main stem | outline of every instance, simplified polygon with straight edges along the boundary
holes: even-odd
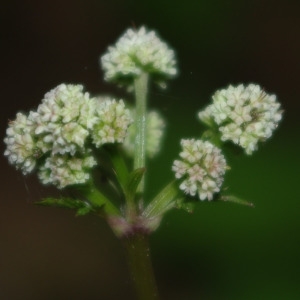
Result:
[[[137,297],[138,300],[158,300],[159,298],[158,291],[156,285],[155,278],[153,272],[150,254],[150,250],[148,244],[148,236],[144,234],[138,234],[138,233],[130,237],[125,240],[125,244],[127,251],[127,256],[132,279]]]
[[[134,169],[141,168],[145,167],[146,160],[145,155],[146,157],[146,123],[147,101],[148,79],[148,74],[143,72],[140,76],[135,79],[134,83],[136,102],[136,111],[135,122],[136,132],[134,158]],[[138,191],[143,194],[144,190],[144,177],[139,186]]]
[[[128,263],[134,287],[138,300],[158,300],[159,298],[152,266],[150,255],[150,250],[148,244],[148,235],[139,224],[140,220],[139,211],[137,203],[140,199],[127,199],[127,222],[132,226],[132,230],[128,235],[123,238],[127,252]],[[145,168],[146,164],[146,127],[147,119],[146,120],[147,109],[148,74],[143,73],[134,80],[134,84],[136,101],[135,126],[136,130],[134,160],[134,169]],[[144,176],[137,189],[137,193],[142,201],[144,194]]]

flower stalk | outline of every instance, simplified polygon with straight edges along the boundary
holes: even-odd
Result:
[[[152,267],[148,242],[148,235],[143,232],[137,232],[125,239],[125,245],[127,252],[127,258],[132,280],[138,300],[152,300],[159,299],[158,292]],[[134,158],[134,170],[145,168],[146,164],[146,129],[147,121],[146,117],[147,111],[148,74],[144,72],[134,80],[134,85],[136,101],[136,111],[135,122],[136,132]],[[143,198],[145,183],[145,174],[141,179],[136,192]],[[127,208],[130,214],[138,214],[137,202],[133,203],[130,201]]]
[[[134,169],[144,168],[146,163],[146,124],[147,120],[146,119],[147,101],[148,79],[148,74],[143,72],[134,80],[134,84],[136,101],[136,117],[135,121],[136,131],[135,143],[134,164]],[[143,178],[138,188],[138,192],[143,193],[144,189],[144,178]]]

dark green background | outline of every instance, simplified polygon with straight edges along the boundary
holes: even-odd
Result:
[[[298,299],[300,294],[299,229],[299,136],[300,2],[283,0],[225,1],[181,1],[89,0],[57,1],[24,0],[20,1],[6,1],[1,4],[0,16],[1,20],[1,136],[4,136],[8,120],[14,119],[17,111],[27,111],[38,106],[45,92],[62,83],[82,83],[91,94],[112,93],[130,99],[125,92],[103,82],[103,75],[98,66],[98,57],[132,24],[139,26],[144,24],[158,32],[176,50],[181,75],[170,84],[166,92],[153,88],[150,98],[150,106],[161,110],[168,121],[167,135],[162,154],[149,164],[148,195],[153,195],[172,178],[171,163],[178,154],[180,138],[198,137],[203,129],[196,118],[196,113],[208,103],[214,91],[230,84],[256,82],[272,93],[276,93],[285,110],[283,121],[273,138],[251,157],[228,155],[228,161],[232,168],[225,181],[231,192],[256,203],[255,209],[224,203],[199,203],[192,215],[177,210],[168,214],[159,229],[151,238],[153,261],[163,299],[246,299]],[[1,157],[0,233],[0,298],[12,300],[90,299],[133,299],[123,250],[103,220],[94,217],[74,218],[73,212],[33,206],[33,202],[54,192],[51,188],[42,187],[34,176],[25,178],[7,163],[6,159]]]

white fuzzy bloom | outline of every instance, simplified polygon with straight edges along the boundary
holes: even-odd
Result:
[[[214,123],[218,126],[223,141],[229,140],[241,146],[247,154],[252,154],[257,148],[258,143],[269,138],[277,127],[282,117],[282,111],[275,95],[270,95],[264,92],[258,85],[252,84],[245,86],[242,84],[236,87],[230,86],[226,89],[217,91],[213,96],[213,103],[204,110],[199,113],[199,118],[205,123],[210,126]]]
[[[146,155],[151,158],[155,156],[161,149],[161,146],[163,138],[164,130],[166,125],[164,120],[162,116],[158,112],[154,111],[150,111],[147,115],[146,122]],[[128,128],[128,133],[124,141],[123,146],[128,155],[133,156],[134,154],[135,143],[136,131],[136,127],[134,123]],[[132,109],[131,113],[134,117],[135,114],[133,110]]]
[[[77,151],[82,151],[86,140],[89,134],[89,129],[91,129],[98,120],[95,115],[96,103],[95,99],[91,99],[88,93],[83,93],[83,86],[81,85],[61,84],[47,93],[41,103],[38,107],[37,112],[31,112],[29,116],[30,120],[36,125],[35,133],[39,138],[39,147],[45,151],[50,150],[54,154],[58,153],[61,154],[69,153],[73,154]]]
[[[119,83],[121,85],[132,84],[132,80],[138,76],[143,72],[146,72],[152,75],[155,81],[157,81],[163,88],[165,85],[165,80],[174,76],[177,72],[175,56],[174,51],[168,47],[168,45],[159,39],[155,31],[147,31],[145,27],[136,30],[132,29],[128,29],[119,39],[114,46],[109,46],[107,53],[102,56],[100,60],[103,69],[105,73],[105,80]]]
[[[99,147],[104,144],[109,143],[122,143],[126,136],[128,127],[133,121],[129,109],[126,108],[124,103],[122,100],[118,101],[114,99],[106,98],[105,100],[101,101],[96,110],[95,113],[98,119],[98,123],[94,125],[92,133],[92,140],[96,147]]]
[[[81,184],[85,182],[90,179],[90,171],[92,167],[96,165],[96,161],[93,156],[88,155],[82,156],[73,156],[63,155],[57,154],[59,155],[54,155],[47,158],[43,166],[40,167],[38,175],[40,179],[43,184],[51,184],[55,185],[60,189],[65,187],[69,185]]]
[[[27,116],[21,113],[18,113],[15,120],[9,122],[9,126],[6,132],[6,136],[4,140],[7,147],[4,153],[4,155],[8,157],[9,162],[14,165],[24,173],[22,174],[27,174],[31,172],[34,168],[36,164],[36,157],[40,155],[40,151],[37,146],[36,141],[33,135],[34,128],[32,123],[27,117]]]
[[[10,122],[7,131],[7,135],[4,140],[7,146],[4,155],[8,157],[9,162],[14,165],[25,174],[29,173],[37,166],[40,180],[44,183],[50,183],[62,188],[68,185],[83,183],[89,179],[91,168],[97,163],[91,155],[93,146],[98,147],[106,143],[119,143],[124,141],[128,127],[132,121],[129,110],[125,108],[124,102],[107,99],[103,101],[90,98],[88,93],[83,93],[82,85],[61,84],[47,93],[36,111],[31,111],[27,116],[21,113],[17,114],[16,120]]]
[[[197,194],[200,200],[213,200],[213,194],[219,192],[222,184],[224,175],[227,167],[226,165],[226,161],[220,150],[208,141],[197,140],[193,139],[181,139],[182,152],[180,154],[181,160],[175,160],[171,169],[175,172],[175,177],[181,180],[180,189],[189,195],[194,196]]]

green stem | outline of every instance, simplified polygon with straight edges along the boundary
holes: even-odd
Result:
[[[148,236],[141,233],[138,233],[130,237],[125,240],[125,245],[127,252],[129,267],[134,287],[138,300],[158,300],[159,298],[158,292],[152,266],[150,255],[150,250],[148,244]]]
[[[148,244],[148,235],[140,231],[140,227],[138,225],[137,231],[133,229],[137,224],[137,205],[133,197],[127,196],[127,221],[133,230],[124,240],[127,252],[129,267],[137,297],[138,300],[158,300],[159,298],[150,257],[150,250]],[[146,165],[146,126],[148,77],[148,74],[142,73],[139,77],[134,80],[134,84],[136,101],[135,128],[136,128],[135,146],[134,157],[134,170],[138,169],[143,170]],[[144,177],[136,176],[136,180],[141,179],[135,191],[143,197],[144,191]],[[145,175],[139,172],[135,175]],[[133,187],[137,181],[133,181]]]
[[[103,212],[104,210],[105,214],[109,216],[114,215],[120,215],[120,213],[116,206],[106,197],[92,184],[88,185],[88,186],[80,188],[79,191],[87,198],[90,203],[96,207],[103,207]]]
[[[136,111],[135,124],[136,130],[134,162],[134,169],[140,168],[144,168],[146,161],[145,157],[146,153],[145,154],[146,148],[146,118],[147,100],[148,78],[148,73],[143,73],[138,77],[136,78],[134,82],[136,101]],[[144,180],[143,178],[138,188],[138,192],[143,193],[144,189]]]

